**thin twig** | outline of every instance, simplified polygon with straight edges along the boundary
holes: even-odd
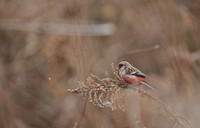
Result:
[[[142,52],[146,52],[158,49],[159,47],[159,45],[155,45],[154,47],[146,48],[133,50],[127,52],[126,54],[133,54]]]

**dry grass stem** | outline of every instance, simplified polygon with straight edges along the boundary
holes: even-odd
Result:
[[[74,124],[73,128],[77,128],[80,124],[83,118],[86,108],[87,104],[87,100],[85,100],[84,106],[79,120]]]
[[[173,120],[175,123],[174,127],[175,126],[179,125],[182,126],[184,128],[191,128],[191,125],[190,125],[188,120],[185,117],[181,115],[172,108],[164,103],[160,100],[147,92],[144,91],[137,88],[131,87],[129,87],[127,88],[134,89],[134,91],[140,92],[138,93],[142,96],[144,96],[148,98],[159,106],[159,110],[160,114],[161,114],[165,117],[170,120]]]
[[[146,52],[158,49],[159,47],[159,45],[155,45],[154,47],[146,48],[133,50],[132,51],[128,51],[127,54],[133,54],[142,52]]]

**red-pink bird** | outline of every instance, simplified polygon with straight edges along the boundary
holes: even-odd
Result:
[[[148,77],[148,76],[143,73],[139,70],[131,65],[131,64],[126,61],[122,61],[118,64],[119,74],[120,76],[124,81],[125,82],[134,86],[137,87],[141,86],[142,84],[159,93],[161,93],[161,91],[157,88],[151,85],[146,82],[145,78]]]

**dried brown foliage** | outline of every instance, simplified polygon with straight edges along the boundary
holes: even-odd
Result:
[[[102,108],[107,107],[112,108],[110,109],[115,110],[118,108],[124,111],[125,109],[124,102],[124,98],[126,86],[126,82],[125,84],[117,75],[117,78],[119,79],[105,78],[102,79],[95,75],[89,75],[91,76],[87,78],[87,80],[86,85],[84,82],[80,82],[78,83],[78,87],[75,89],[68,89],[68,91],[74,93],[78,93],[84,98],[88,99],[88,101],[93,103],[94,105]]]
[[[144,97],[144,96],[154,103],[158,106],[160,114],[161,114],[168,119],[174,121],[174,125],[173,128],[180,126],[183,128],[191,128],[190,124],[186,118],[179,114],[172,108],[167,105],[154,96],[140,89],[128,86],[119,76],[114,67],[114,64],[112,64],[113,73],[115,76],[115,78],[111,78],[107,77],[108,78],[102,78],[102,79],[95,75],[90,75],[87,79],[86,85],[83,81],[78,83],[78,87],[75,89],[68,89],[68,92],[80,94],[82,97],[86,99],[90,102],[94,104],[94,105],[102,108],[107,107],[112,108],[110,109],[115,110],[118,108],[123,111],[125,111],[125,97],[126,93],[125,90],[128,89],[132,89],[140,94],[140,96]]]

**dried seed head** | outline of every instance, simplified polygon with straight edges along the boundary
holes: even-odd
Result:
[[[124,105],[124,97],[125,93],[124,90],[126,89],[121,87],[122,83],[122,81],[117,80],[110,78],[105,78],[101,79],[97,76],[93,75],[89,75],[91,76],[87,78],[86,84],[82,82],[79,82],[78,84],[78,88],[74,89],[70,89],[67,91],[74,93],[78,93],[84,98],[88,99],[88,101],[94,104],[94,105],[102,108],[107,107],[112,108],[110,109],[115,110],[118,108],[124,111],[125,110]]]

